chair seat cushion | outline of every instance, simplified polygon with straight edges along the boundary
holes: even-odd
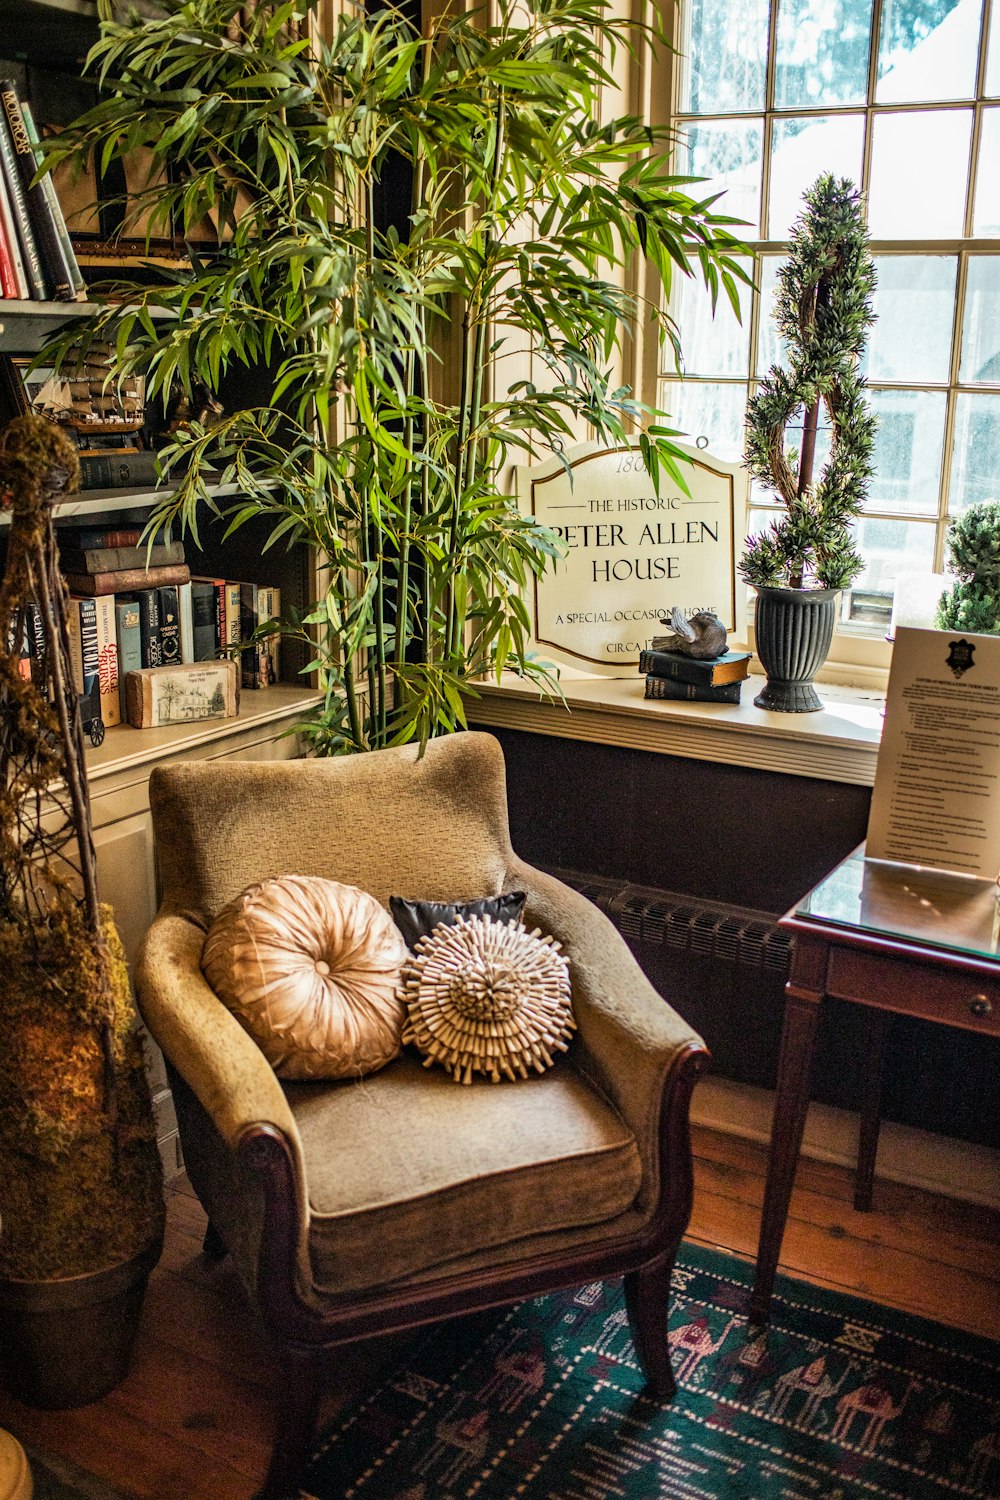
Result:
[[[285,1087],[302,1139],[311,1216],[310,1247],[316,1289],[334,1295],[395,1281],[469,1255],[549,1233],[608,1221],[632,1208],[640,1187],[641,1167],[635,1138],[614,1111],[571,1067],[565,1066],[511,1086],[479,1080],[458,1089],[443,1072],[425,1070],[416,1059],[403,1055],[377,1075],[355,1082]]]

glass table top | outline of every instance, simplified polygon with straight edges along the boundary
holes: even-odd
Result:
[[[1000,951],[1000,890],[996,882],[926,868],[865,859],[863,844],[843,861],[796,905],[793,915],[836,926],[887,937],[897,937],[975,956],[996,957]]]

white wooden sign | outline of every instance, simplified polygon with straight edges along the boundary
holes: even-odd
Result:
[[[533,584],[532,608],[535,648],[545,659],[605,675],[630,676],[638,667],[639,653],[662,628],[659,623],[676,605],[690,615],[702,609],[717,614],[728,630],[735,630],[734,517],[745,496],[745,472],[697,449],[683,449],[689,495],[662,475],[658,494],[637,447],[616,450],[590,442],[539,466],[516,469],[519,507],[561,536],[568,553]]]

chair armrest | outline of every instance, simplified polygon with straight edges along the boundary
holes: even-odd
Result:
[[[627,1123],[638,1141],[644,1166],[644,1193],[658,1179],[661,1120],[665,1091],[672,1074],[705,1064],[709,1056],[700,1037],[651,985],[618,929],[594,904],[558,880],[516,858],[508,864],[507,887],[526,890],[525,924],[557,937],[570,963],[573,1003],[578,1032],[572,1047],[576,1067],[601,1089]]]
[[[229,1148],[236,1151],[247,1129],[261,1123],[272,1125],[297,1145],[298,1130],[278,1079],[258,1047],[204,980],[200,965],[205,932],[189,918],[161,911],[147,932],[135,966],[138,1007],[151,1034],[175,1069],[184,1077]]]

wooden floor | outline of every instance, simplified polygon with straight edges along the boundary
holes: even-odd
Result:
[[[183,1180],[170,1192],[168,1237],[163,1258],[151,1281],[132,1372],[119,1390],[93,1406],[63,1413],[28,1411],[0,1392],[0,1424],[27,1442],[34,1441],[113,1483],[126,1495],[161,1500],[249,1500],[264,1472],[272,1430],[273,1353],[242,1301],[228,1264],[212,1265],[200,1253],[205,1220],[199,1205]],[[915,1190],[877,1182],[875,1209],[862,1215],[851,1208],[851,1178],[843,1169],[804,1161],[800,1167],[781,1263],[793,1274],[1000,1339],[1000,1215]],[[697,1188],[689,1239],[750,1257],[755,1249],[766,1157],[762,1148],[701,1129],[695,1137]],[[403,1345],[400,1340],[339,1353],[326,1415],[367,1385]]]

